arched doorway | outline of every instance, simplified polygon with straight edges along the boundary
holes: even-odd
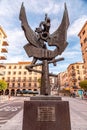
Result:
[[[11,91],[11,96],[14,96],[15,94],[15,90],[13,88]]]
[[[20,89],[17,89],[16,91],[16,95],[18,93],[20,93]]]
[[[4,91],[2,90],[0,90],[0,95],[3,95]]]
[[[6,89],[5,91],[5,95],[9,95],[9,89]]]

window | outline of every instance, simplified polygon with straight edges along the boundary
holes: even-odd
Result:
[[[83,60],[85,64],[85,59],[83,59]]]
[[[26,81],[26,77],[24,77],[23,81]]]
[[[72,69],[74,69],[74,66],[72,66]]]
[[[15,75],[16,73],[14,70],[13,74]]]
[[[9,75],[12,73],[9,71],[8,74]]]
[[[23,83],[23,87],[27,86],[25,85],[27,84]]]
[[[29,87],[31,87],[31,83],[29,83]]]
[[[80,76],[78,76],[78,80],[81,80]]]
[[[15,87],[15,83],[12,83],[12,87]]]
[[[19,71],[19,76],[21,73],[21,71]]]
[[[27,72],[25,70],[24,74],[25,76]]]
[[[34,81],[36,82],[37,81],[37,77],[34,77]]]
[[[83,45],[82,42],[81,44],[80,42],[82,48]]]
[[[14,66],[14,69],[16,69],[16,66]]]
[[[15,77],[13,77],[13,81],[15,81]]]
[[[74,87],[76,84],[77,83],[74,83]]]
[[[77,74],[80,74],[80,72],[81,71],[77,70]]]
[[[38,84],[34,83],[34,87],[37,87],[37,85]]]
[[[79,69],[79,66],[77,66],[75,67]]]
[[[9,76],[7,80],[10,81],[10,77]]]
[[[23,66],[19,66],[19,69],[23,68],[21,67]]]
[[[4,76],[3,78],[2,76],[2,80],[5,80]]]
[[[85,29],[83,32],[83,36],[85,33]]]
[[[20,83],[18,83],[18,87],[20,87]]]
[[[30,78],[29,76],[29,82],[33,81],[32,80],[31,76]]]
[[[84,68],[84,65],[81,67]]]
[[[9,66],[9,69],[11,69],[11,66]]]
[[[87,38],[85,38],[84,41],[85,44],[87,42]]]
[[[21,77],[18,77],[18,81],[21,81]]]

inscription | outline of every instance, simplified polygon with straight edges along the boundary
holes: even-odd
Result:
[[[42,106],[44,107],[38,107],[38,115],[37,120],[40,121],[56,121],[55,116],[55,107],[48,107]]]

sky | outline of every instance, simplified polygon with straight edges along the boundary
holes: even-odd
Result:
[[[0,0],[0,25],[3,29],[7,35],[7,40],[9,44],[8,49],[7,59],[6,61],[2,61],[0,62],[9,63],[16,63],[20,61],[32,61],[32,58],[28,57],[23,47],[24,45],[28,43],[28,42],[25,37],[24,33],[21,27],[21,22],[19,19],[19,14],[22,2],[24,2],[24,4],[28,21],[28,23],[34,31],[36,27],[38,27],[40,23],[40,22],[44,20],[45,13],[47,13],[51,20],[51,25],[50,34],[54,32],[57,29],[61,22],[64,10],[64,3],[66,3],[68,11],[70,24],[67,33],[67,39],[68,45],[66,49],[64,51],[61,56],[57,56],[56,58],[64,57],[63,58],[65,59],[63,61],[57,62],[57,66],[53,66],[53,64],[51,64],[49,65],[50,69],[49,69],[51,73],[57,74],[66,70],[69,65],[73,63],[79,62],[83,62],[81,50],[80,41],[78,34],[83,26],[87,20],[87,1],[85,0],[13,0]],[[50,47],[52,51],[52,48],[54,51],[54,48]]]

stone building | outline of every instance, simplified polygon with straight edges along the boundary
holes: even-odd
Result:
[[[81,81],[85,79],[85,73],[84,64],[79,62],[71,64],[70,64],[67,69],[68,75],[68,82],[69,86],[71,89],[76,90],[80,88],[79,83]]]
[[[30,71],[29,73],[28,70],[25,69],[25,65],[26,66],[30,64],[30,62],[20,62],[16,63],[6,63],[5,66],[4,71],[4,75],[2,76],[0,76],[0,79],[2,79],[6,81],[8,85],[7,91],[6,89],[4,93],[8,95],[8,94],[11,95],[16,95],[19,90],[25,91],[26,90],[39,91],[39,87],[40,85],[38,81],[39,78],[41,78],[41,74],[34,72]],[[41,70],[41,66],[38,66],[34,68],[37,70]]]
[[[80,37],[80,41],[82,53],[83,61],[84,62],[85,74],[86,75],[85,79],[87,79],[87,21],[86,21],[78,35]]]
[[[79,82],[85,79],[85,74],[84,63],[78,62],[77,63],[73,63],[68,66],[66,71],[62,72],[58,74],[58,85],[61,91],[63,89],[70,90],[72,93],[72,91],[76,91],[80,89]]]
[[[68,87],[68,75],[67,70],[58,74],[58,84],[60,87],[60,89],[63,89]]]

